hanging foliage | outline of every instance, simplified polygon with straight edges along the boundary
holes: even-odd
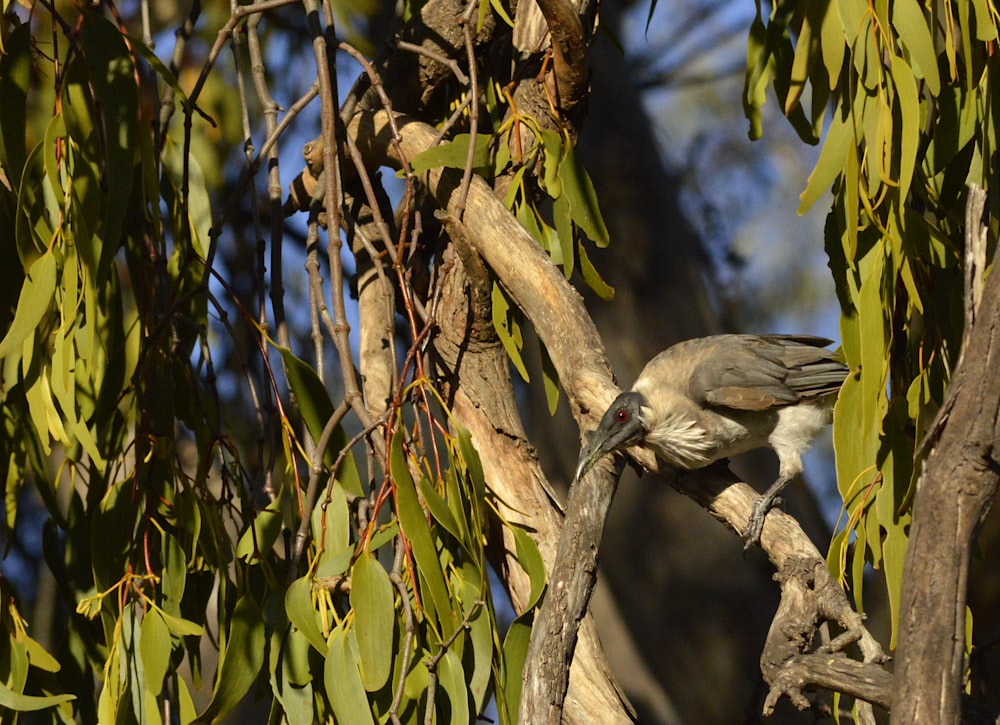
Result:
[[[883,572],[896,626],[902,568],[922,438],[940,403],[958,354],[963,332],[963,290],[964,218],[956,214],[971,183],[989,191],[997,172],[998,109],[995,84],[999,15],[993,0],[928,4],[915,0],[826,0],[808,3],[776,2],[766,18],[760,2],[750,33],[744,103],[752,137],[760,136],[766,88],[773,88],[782,110],[805,142],[823,144],[800,201],[801,214],[832,191],[832,202],[825,229],[825,241],[840,300],[843,353],[852,371],[836,407],[834,433],[839,487],[844,503],[841,525],[829,549],[829,566],[852,588],[858,607],[863,608],[863,571],[868,563]],[[992,192],[989,224],[995,240],[998,227],[998,196]]]

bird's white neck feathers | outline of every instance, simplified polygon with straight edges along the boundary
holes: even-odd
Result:
[[[643,405],[642,412],[642,420],[647,431],[644,442],[653,449],[660,458],[675,466],[686,469],[696,469],[706,465],[712,461],[710,451],[712,444],[703,428],[698,425],[696,421],[680,413],[670,413],[657,420],[653,419],[653,410]]]

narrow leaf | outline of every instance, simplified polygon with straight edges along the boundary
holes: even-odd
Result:
[[[448,616],[452,608],[444,576],[432,533],[419,502],[415,488],[402,447],[402,434],[398,429],[392,437],[390,453],[390,470],[395,486],[399,520],[403,533],[410,543],[422,585],[422,593],[425,598],[429,595],[437,612],[444,635],[450,635],[456,625],[453,616]]]
[[[145,671],[148,691],[155,696],[159,695],[162,690],[164,679],[169,668],[172,648],[170,632],[163,618],[155,608],[149,608],[144,616],[140,629],[139,647]]]
[[[49,251],[34,261],[28,271],[27,277],[21,289],[13,321],[5,336],[0,342],[0,358],[4,358],[20,348],[25,339],[32,334],[47,312],[54,295],[56,284],[56,262],[54,254]]]
[[[598,247],[606,247],[610,242],[610,235],[601,213],[596,192],[588,173],[579,160],[573,148],[569,146],[562,160],[559,170],[563,193],[570,205],[570,213],[573,220]]]
[[[892,7],[892,23],[907,54],[915,75],[925,80],[932,95],[937,96],[941,91],[936,52],[927,19],[918,0],[894,0]]]

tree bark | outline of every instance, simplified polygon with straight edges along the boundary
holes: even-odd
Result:
[[[960,362],[948,388],[948,395],[923,448],[929,450],[916,488],[908,550],[904,564],[892,723],[960,723],[961,717],[965,647],[965,613],[971,551],[979,528],[996,495],[1000,481],[1000,281],[994,257],[993,272],[987,279],[974,325],[967,333]],[[978,227],[965,233],[979,233]]]

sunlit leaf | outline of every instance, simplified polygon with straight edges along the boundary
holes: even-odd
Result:
[[[147,688],[154,695],[159,695],[162,690],[164,679],[169,668],[172,648],[170,630],[156,609],[150,608],[143,618],[140,630],[139,646],[147,681]]]
[[[492,292],[492,315],[494,326],[503,345],[512,363],[525,382],[531,382],[521,355],[521,347],[523,343],[519,326],[515,317],[516,313],[508,301],[506,295],[498,283],[494,282]]]
[[[331,634],[325,660],[324,673],[325,686],[330,703],[339,722],[354,725],[362,725],[374,722],[363,684],[359,667],[359,657],[352,647],[347,632],[340,625]]]
[[[398,429],[392,437],[390,455],[390,469],[395,485],[399,519],[403,534],[410,542],[421,582],[422,595],[426,601],[428,595],[434,606],[442,629],[447,636],[456,626],[446,583],[434,539],[420,504],[402,447],[402,432]]]
[[[514,536],[516,548],[517,561],[528,575],[531,583],[531,591],[524,609],[529,609],[537,603],[545,587],[546,572],[543,560],[536,544],[524,529],[513,524],[510,528]]]
[[[56,284],[56,262],[54,253],[49,252],[36,259],[30,268],[20,293],[13,321],[0,343],[0,359],[18,350],[26,338],[32,334],[47,312],[54,296]]]
[[[469,146],[471,136],[467,133],[457,134],[452,140],[427,149],[410,160],[411,169],[413,173],[420,174],[432,169],[442,167],[464,169],[467,163]],[[486,172],[490,166],[489,150],[492,136],[488,134],[478,134],[476,138],[476,146],[472,166],[476,172]]]
[[[385,683],[391,670],[393,650],[392,646],[395,615],[393,604],[393,587],[383,566],[371,555],[363,552],[358,558],[352,570],[352,581],[350,600],[355,619],[355,633],[360,655],[360,672],[365,689],[371,692],[380,689]]]
[[[451,716],[449,722],[453,725],[468,725],[470,720],[469,713],[468,692],[465,681],[465,675],[461,662],[453,649],[449,649],[438,663],[438,673],[441,685],[449,700],[451,707]]]
[[[937,96],[942,88],[938,70],[937,57],[928,21],[918,0],[895,0],[892,4],[892,24],[898,34],[916,76],[925,80],[932,95]],[[897,81],[899,77],[894,70],[893,74]]]
[[[0,706],[15,712],[37,711],[56,706],[62,703],[73,701],[76,697],[70,694],[62,694],[46,696],[37,696],[27,695],[13,691],[4,683],[0,680]]]
[[[281,531],[282,525],[281,511],[277,509],[276,504],[257,512],[252,523],[242,535],[237,545],[235,553],[237,557],[249,562],[265,558],[270,552]]]
[[[297,579],[288,587],[284,600],[286,613],[290,622],[301,631],[312,646],[321,654],[325,654],[327,647],[327,643],[321,632],[312,598],[312,583],[309,577],[302,577]]]
[[[602,299],[608,301],[614,298],[615,289],[604,280],[592,263],[586,251],[585,246],[582,241],[577,244],[577,250],[580,263],[580,269],[583,279],[595,294]]]

